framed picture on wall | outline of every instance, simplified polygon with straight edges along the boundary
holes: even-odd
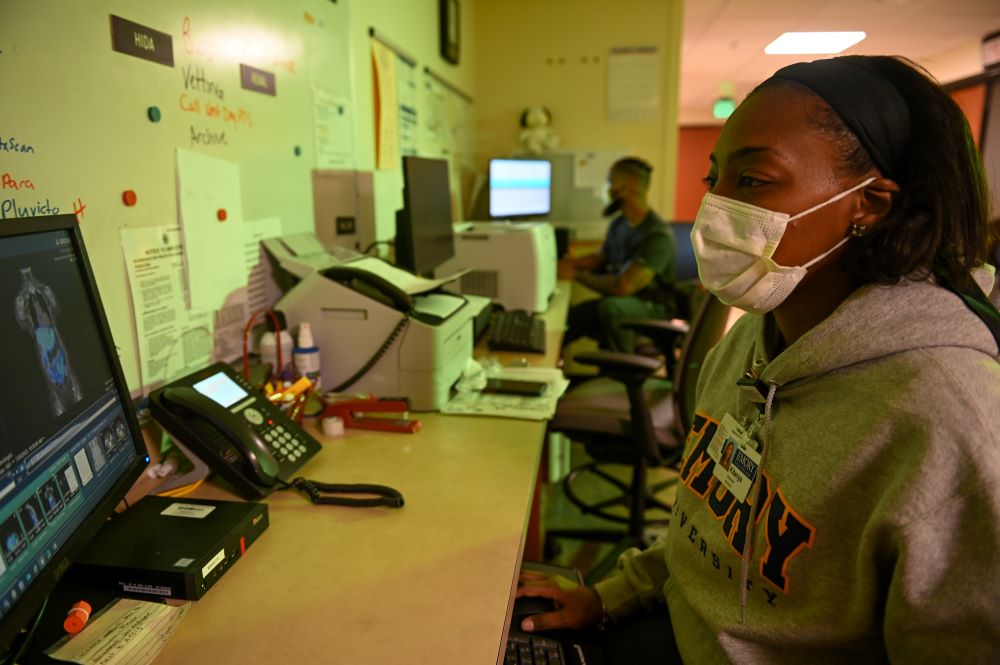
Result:
[[[460,42],[460,0],[439,0],[440,14],[440,49],[442,58],[448,62],[455,64],[459,64]]]

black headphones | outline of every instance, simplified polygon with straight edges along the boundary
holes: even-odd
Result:
[[[533,107],[525,110],[521,114],[519,123],[522,128],[528,128],[527,121],[528,113],[535,108],[541,108],[546,114],[548,118],[548,124],[551,125],[552,121],[552,114],[550,110],[546,107]]]

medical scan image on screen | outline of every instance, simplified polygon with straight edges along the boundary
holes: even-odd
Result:
[[[58,416],[65,412],[69,406],[79,401],[82,397],[80,386],[68,356],[57,321],[59,317],[59,305],[52,289],[35,278],[30,267],[21,268],[21,285],[14,302],[17,321],[21,328],[34,339],[38,360],[48,385],[49,398],[53,414]]]
[[[4,436],[0,442],[0,473],[4,471],[6,451],[33,447],[52,432],[73,422],[113,388],[112,375],[77,264],[68,245],[57,245],[54,237],[44,240],[37,237],[30,240],[22,239],[25,254],[0,254],[0,331],[7,347],[0,357],[0,372],[18,389],[6,391],[6,399],[0,402],[0,427]],[[33,246],[45,242],[52,246]],[[107,425],[114,431],[112,419]]]

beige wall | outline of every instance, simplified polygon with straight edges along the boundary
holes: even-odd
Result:
[[[667,216],[674,208],[674,188],[676,169],[677,101],[683,1],[677,0],[477,0],[475,22],[478,62],[476,70],[476,116],[479,146],[478,160],[484,168],[488,157],[509,154],[518,148],[518,121],[522,110],[528,105],[544,105],[553,112],[553,129],[561,136],[563,148],[623,148],[648,159],[655,167],[650,199],[653,206]],[[607,118],[607,55],[613,46],[658,46],[663,57],[660,116],[650,122],[609,122]]]

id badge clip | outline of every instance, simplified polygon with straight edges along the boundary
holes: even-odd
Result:
[[[765,382],[748,372],[745,376],[737,380],[737,386],[744,395],[761,410],[766,403],[768,392],[768,386]]]

